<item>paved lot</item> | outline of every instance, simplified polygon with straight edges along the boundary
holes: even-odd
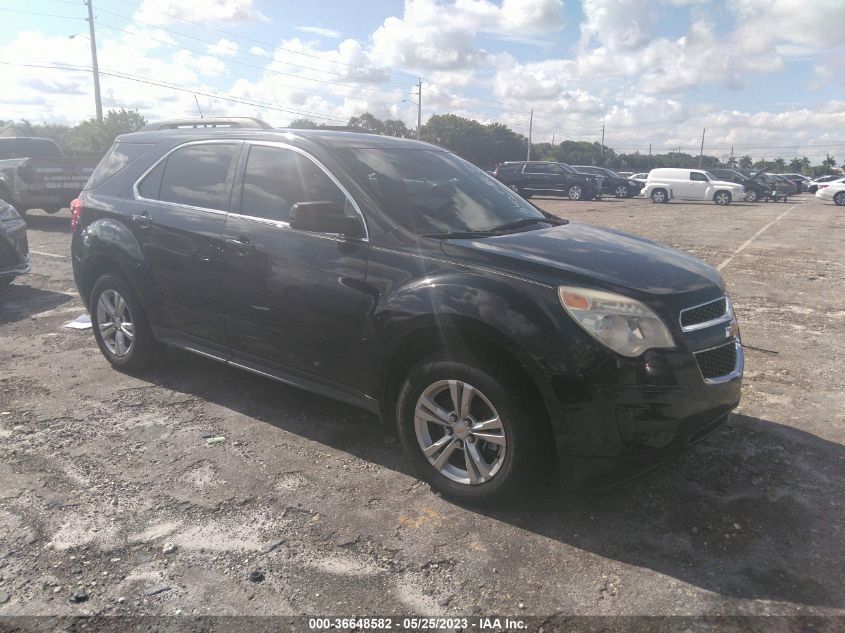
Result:
[[[588,202],[537,200],[540,205],[567,218],[628,230],[691,252],[721,269],[736,304],[748,350],[743,403],[728,425],[674,463],[611,492],[582,494],[553,491],[516,506],[482,513],[447,502],[405,472],[394,434],[369,414],[183,353],[169,352],[160,369],[137,378],[117,373],[101,358],[90,333],[63,329],[60,324],[82,313],[70,272],[68,216],[31,214],[29,235],[34,269],[0,296],[0,614],[460,614],[845,614],[843,508],[845,493],[845,269],[845,210],[804,195],[787,204],[686,204],[654,205],[644,200]],[[225,435],[227,442],[207,448],[203,434]],[[67,599],[80,586],[90,598],[78,605]],[[246,578],[256,568],[266,575],[260,584]]]

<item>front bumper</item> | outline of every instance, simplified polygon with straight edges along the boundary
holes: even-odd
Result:
[[[552,379],[560,406],[553,418],[559,463],[568,481],[590,486],[608,485],[658,466],[719,428],[727,419],[730,412],[739,404],[744,360],[740,340],[736,339],[737,356],[734,370],[717,379],[705,379],[693,354],[688,352],[647,352],[639,361],[627,362],[619,361],[592,379],[581,379],[581,386],[572,390],[572,380]]]
[[[0,278],[16,277],[30,272],[28,244],[26,233],[26,224],[21,220],[17,222],[9,222],[0,227]]]

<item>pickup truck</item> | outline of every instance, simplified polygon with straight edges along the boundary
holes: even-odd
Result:
[[[56,143],[50,139],[27,137],[0,138],[0,199],[13,205],[22,216],[30,209],[40,208],[49,213],[53,213],[67,206],[79,194],[98,163],[98,159],[64,158]]]

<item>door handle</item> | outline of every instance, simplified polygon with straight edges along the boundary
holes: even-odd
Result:
[[[255,247],[246,236],[241,236],[237,238],[226,238],[225,242],[236,249],[240,254],[247,254],[255,251]]]
[[[132,215],[131,218],[140,228],[150,228],[152,225],[152,220],[148,212],[144,212],[146,213]]]

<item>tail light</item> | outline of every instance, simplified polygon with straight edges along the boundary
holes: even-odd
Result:
[[[80,218],[83,207],[81,199],[77,198],[71,202],[70,206],[71,216],[71,220],[70,224],[72,231],[75,231]]]
[[[493,172],[493,175],[497,177],[499,176],[499,165],[496,165],[496,166]]]

